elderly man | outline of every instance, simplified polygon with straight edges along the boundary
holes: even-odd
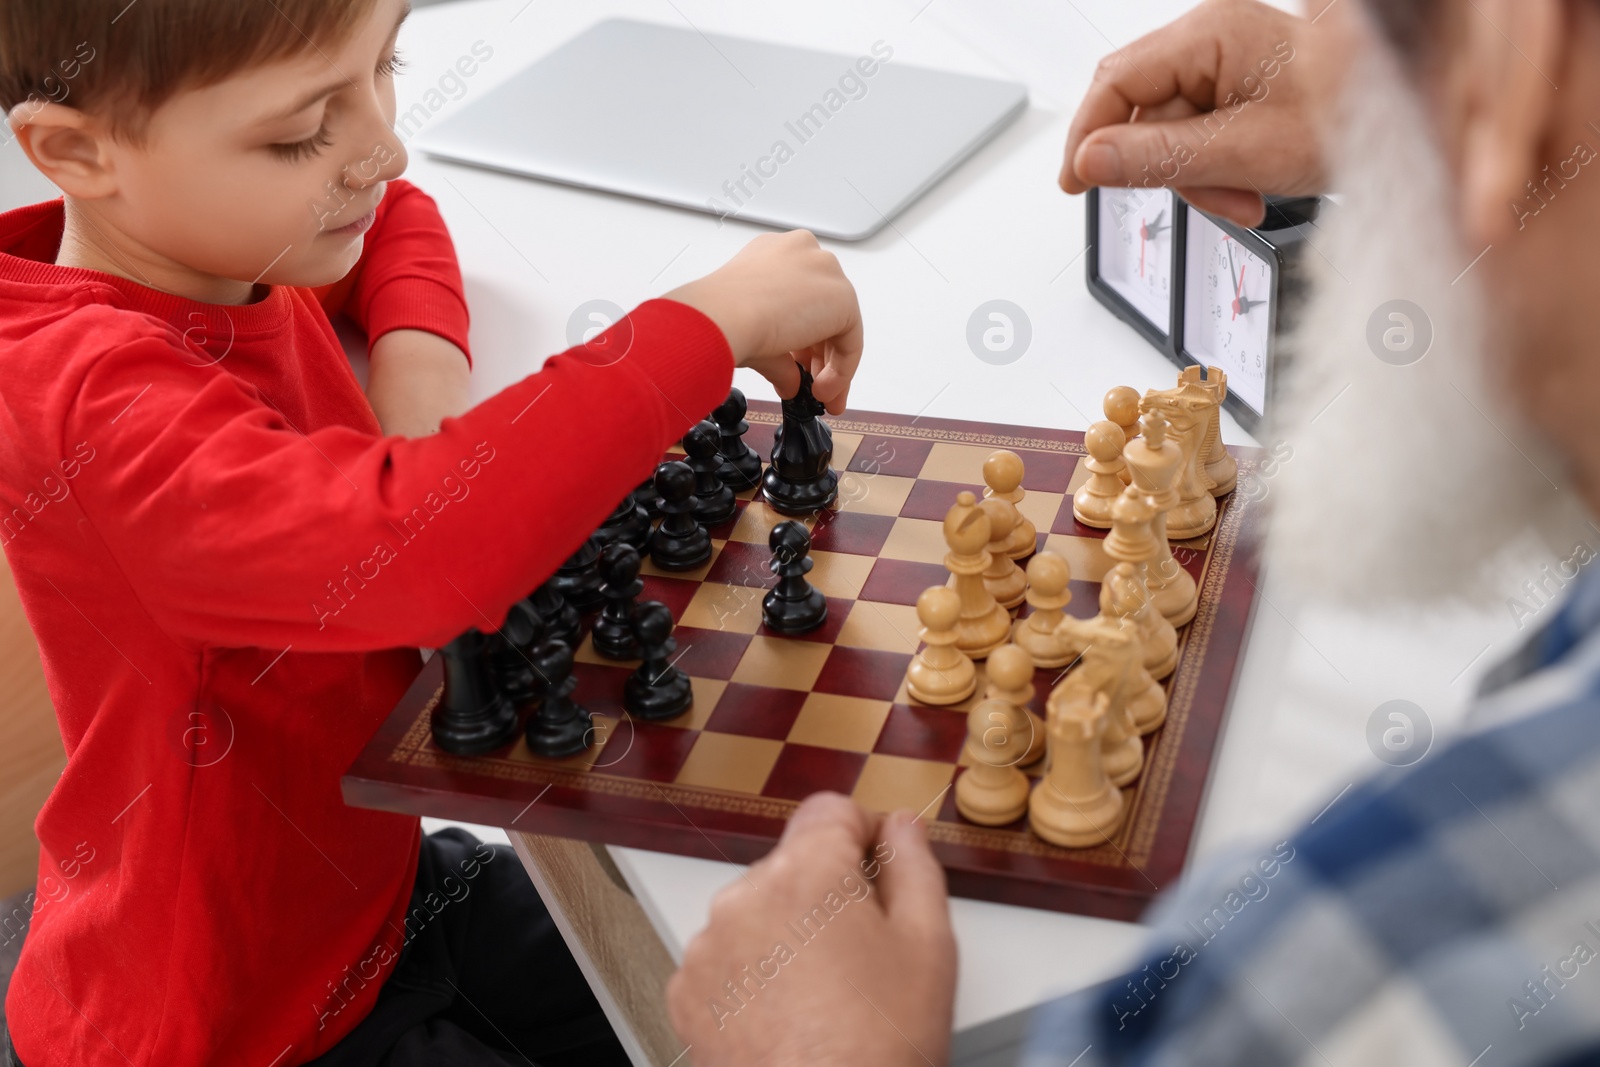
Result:
[[[1070,193],[1095,185],[1173,185],[1193,203],[1250,225],[1262,217],[1261,193],[1341,192],[1320,226],[1293,372],[1273,431],[1293,443],[1295,458],[1273,482],[1274,554],[1278,577],[1371,604],[1417,605],[1492,595],[1506,559],[1565,559],[1591,536],[1600,499],[1600,342],[1591,308],[1600,286],[1600,178],[1585,174],[1600,144],[1600,5],[1586,0],[1314,0],[1309,22],[1247,0],[1215,0],[1104,61],[1072,127],[1059,183]],[[1042,1009],[1027,1063],[1092,1064],[1574,1064],[1600,1058],[1600,579],[1586,575],[1514,659],[1492,672],[1473,710],[1471,731],[1410,769],[1356,787],[1283,842],[1197,872],[1156,908],[1146,957],[1132,973]],[[698,1064],[918,1064],[944,1061],[950,1027],[955,955],[940,870],[907,814],[877,820],[836,795],[803,805],[775,852],[721,894],[670,989],[673,1018]],[[743,997],[737,1013],[711,1008],[781,941],[784,924],[860,870],[874,876],[872,892],[840,913],[839,929],[785,960],[781,978]],[[1368,334],[1396,299],[1431,324],[1432,342],[1420,359],[1383,359]],[[1274,59],[1270,93],[1251,92]]]

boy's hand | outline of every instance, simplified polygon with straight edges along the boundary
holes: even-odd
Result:
[[[1306,56],[1321,35],[1308,21],[1253,0],[1207,0],[1180,18],[1104,58],[1069,130],[1059,184],[1067,193],[1081,193],[1091,186],[1165,186],[1175,188],[1189,203],[1247,226],[1259,224],[1266,209],[1260,193],[1303,195],[1323,192],[1325,169],[1315,112],[1321,88],[1318,65]]]
[[[947,1063],[956,973],[956,947],[949,916],[943,872],[930,850],[921,827],[906,811],[879,820],[839,794],[823,793],[811,797],[793,814],[776,849],[713,899],[709,926],[688,945],[682,966],[669,982],[667,996],[672,1024],[700,1067],[762,1063],[783,1067],[871,1064],[887,1067],[923,1067]]]
[[[814,377],[813,394],[833,415],[843,413],[863,345],[863,329],[857,295],[833,254],[822,249],[810,231],[799,230],[756,237],[719,270],[664,295],[693,307],[717,323],[730,345],[737,366],[753,368],[771,381],[781,397],[793,397],[800,386],[798,363],[805,364]]]
[[[385,436],[421,437],[437,432],[442,418],[462,415],[469,407],[469,364],[460,347],[437,335],[417,329],[397,329],[383,334],[370,346],[367,397]]]

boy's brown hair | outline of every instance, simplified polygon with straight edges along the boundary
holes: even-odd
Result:
[[[0,106],[7,110],[24,101],[62,103],[106,118],[115,137],[136,145],[142,143],[150,114],[181,90],[208,86],[253,66],[287,57],[306,48],[338,46],[368,17],[377,0],[0,0]]]

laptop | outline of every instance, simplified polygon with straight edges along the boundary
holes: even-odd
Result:
[[[614,19],[598,23],[454,114],[420,131],[411,144],[437,158],[787,229],[802,228],[840,240],[861,240],[876,232],[1020,114],[1027,104],[1027,88],[1019,83],[917,67],[900,61],[892,45],[880,40],[860,55],[835,54],[706,33],[687,27]]]

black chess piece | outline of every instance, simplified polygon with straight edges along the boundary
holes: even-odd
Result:
[[[643,582],[638,577],[641,564],[639,553],[630,545],[620,540],[606,546],[601,555],[599,567],[604,580],[602,591],[605,602],[591,629],[594,649],[602,657],[614,660],[638,660],[640,651],[634,634],[632,617],[636,598],[643,589]]]
[[[757,487],[761,483],[762,462],[758,453],[742,439],[750,427],[744,418],[748,408],[746,397],[739,388],[734,387],[725,401],[714,410],[711,418],[718,427],[721,453],[723,458],[719,473],[722,482],[736,493]]]
[[[537,755],[549,758],[562,758],[585,751],[593,736],[593,717],[571,697],[578,680],[572,676],[574,663],[572,650],[562,641],[550,639],[539,645],[533,657],[534,667],[549,680],[544,699],[537,712],[528,718],[526,738],[529,749]]]
[[[809,556],[811,537],[803,523],[791,519],[777,524],[769,534],[769,546],[772,552],[770,567],[778,577],[777,585],[763,598],[763,621],[768,628],[780,634],[793,635],[808,632],[822,625],[828,614],[827,600],[823,593],[811,585],[805,576],[813,568],[813,560]]]
[[[541,699],[544,691],[544,680],[535,670],[532,660],[532,649],[546,637],[546,625],[526,599],[513,603],[498,633],[490,635],[489,657],[497,686],[517,708]]]
[[[654,520],[660,518],[659,498],[654,479],[653,473],[652,477],[641,483],[631,494],[634,501],[644,508],[649,519]]]
[[[595,534],[603,547],[615,541],[623,541],[641,552],[647,551],[652,526],[648,509],[631,492],[620,503]],[[651,497],[655,496],[653,478],[650,484]]]
[[[782,401],[782,422],[776,433],[770,464],[762,480],[763,496],[773,508],[783,514],[801,516],[812,514],[832,504],[838,496],[838,476],[830,467],[833,445],[831,429],[818,417],[826,410],[812,395],[812,379],[806,368],[800,367],[801,385],[796,397]]]
[[[466,631],[439,650],[444,666],[444,691],[431,716],[431,730],[435,743],[444,751],[457,755],[480,755],[502,747],[515,737],[518,714],[512,702],[497,686],[487,654],[490,643],[488,636],[474,628]]]
[[[709,560],[712,550],[711,538],[694,516],[700,504],[693,491],[695,478],[693,470],[684,462],[672,460],[658,466],[655,482],[663,518],[652,537],[650,545],[650,557],[653,564],[662,570],[675,571],[692,570]]]
[[[601,603],[600,588],[602,581],[598,568],[598,564],[602,543],[596,535],[591,535],[572,556],[559,567],[549,582],[565,599],[568,604],[579,613],[589,612]]]
[[[634,633],[641,650],[642,663],[624,683],[623,706],[632,716],[645,720],[663,720],[676,717],[689,710],[693,702],[692,686],[688,675],[669,661],[676,650],[676,641],[671,635],[674,621],[669,608],[660,602],[646,601],[637,606],[634,613]]]
[[[723,484],[718,472],[722,464],[719,433],[715,424],[708,420],[704,420],[691,429],[682,440],[688,466],[695,472],[694,494],[700,504],[695,513],[697,521],[708,528],[718,526],[732,519],[736,512],[736,498],[733,490]]]
[[[581,616],[554,584],[552,579],[536,589],[529,598],[532,607],[545,624],[548,637],[564,641],[570,648],[576,648],[581,640]]]

